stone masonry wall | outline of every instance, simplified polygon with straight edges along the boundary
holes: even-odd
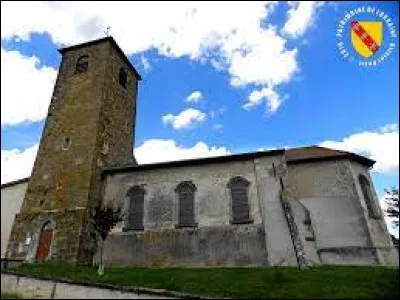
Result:
[[[371,236],[371,243],[376,250],[377,258],[380,264],[389,265],[399,265],[399,261],[398,252],[393,245],[393,243],[385,221],[384,213],[381,208],[378,197],[375,190],[372,179],[367,168],[355,162],[350,162],[350,169],[352,173],[355,184],[356,191],[359,196],[359,205],[361,206],[365,220]],[[368,213],[365,200],[363,195],[358,177],[360,174],[364,175],[369,181],[371,189],[372,201],[374,200],[379,211],[379,218],[371,218]]]
[[[105,246],[105,258],[108,263],[122,265],[138,265],[142,266],[159,265],[264,265],[268,264],[267,246],[266,235],[260,209],[259,187],[256,179],[255,164],[253,160],[246,160],[200,165],[152,169],[107,175],[104,180],[104,202],[124,207],[125,212],[129,209],[127,190],[136,185],[143,186],[146,192],[144,202],[144,230],[123,232],[124,222],[118,225],[113,231],[107,240]],[[251,224],[231,224],[232,218],[230,189],[226,186],[233,176],[240,176],[249,181],[248,195]],[[196,187],[194,208],[197,227],[193,228],[174,228],[178,223],[178,198],[174,188],[182,181],[191,181]],[[277,195],[276,201],[280,206],[278,186],[275,179],[261,181],[266,190],[270,192],[269,196]],[[276,157],[269,157],[264,159],[262,168],[271,169]],[[285,227],[284,214],[282,223]],[[269,201],[274,201],[272,197]]]
[[[20,213],[17,217],[10,237],[9,252],[10,257],[24,257],[24,252],[19,251],[25,242],[32,217],[51,216],[56,224],[57,230],[53,235],[52,246],[59,249],[66,247],[65,255],[52,258],[87,261],[91,259],[93,247],[88,220],[88,209],[100,202],[100,171],[102,167],[134,162],[132,153],[133,129],[134,105],[137,85],[134,73],[122,59],[121,55],[110,41],[101,42],[63,52],[63,57],[53,94],[32,174]],[[89,55],[89,67],[86,73],[75,74],[75,63],[81,55]],[[118,82],[118,75],[115,70],[124,66],[128,73],[128,83],[127,88],[123,93]]]

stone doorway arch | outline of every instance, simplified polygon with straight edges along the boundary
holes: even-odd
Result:
[[[36,256],[35,258],[36,262],[40,262],[44,261],[48,259],[51,253],[51,247],[53,236],[54,226],[55,228],[54,224],[51,220],[47,220],[41,225],[37,244],[36,251]]]

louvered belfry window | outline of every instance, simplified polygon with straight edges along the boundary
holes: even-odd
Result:
[[[129,206],[128,223],[126,227],[127,230],[144,230],[143,222],[144,200],[145,191],[143,187],[139,186],[135,186],[128,190],[127,195],[129,198]]]
[[[124,68],[120,68],[119,77],[119,83],[122,87],[126,88],[127,80],[127,73]]]
[[[184,181],[177,186],[175,190],[178,195],[179,203],[179,216],[178,227],[192,227],[196,225],[194,215],[194,199],[196,188],[194,184],[190,181]]]
[[[88,69],[88,64],[89,62],[88,55],[83,55],[78,58],[76,64],[75,73],[85,73]]]
[[[248,188],[250,183],[243,177],[238,176],[231,179],[228,184],[231,193],[232,207],[232,223],[236,224],[243,223],[248,223],[250,220],[249,212],[248,193]]]

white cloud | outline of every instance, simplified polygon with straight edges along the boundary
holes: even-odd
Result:
[[[263,147],[257,148],[256,152],[257,151],[264,151],[279,150],[286,149],[295,148],[293,147],[285,146],[279,147],[272,146],[268,147]]]
[[[277,34],[275,28],[269,26],[267,29],[259,30],[255,30],[246,38],[244,37],[241,45],[227,52],[227,61],[229,62],[228,71],[231,76],[231,84],[234,86],[245,86],[249,84],[260,86],[275,86],[284,83],[290,82],[295,74],[299,71],[298,63],[296,59],[297,53],[297,49],[288,50],[285,45],[286,40]]]
[[[283,102],[284,98],[281,98],[279,94],[275,91],[268,87],[266,87],[260,90],[255,90],[250,94],[248,98],[248,102],[242,106],[243,108],[247,110],[252,109],[250,108],[260,105],[264,99],[266,103],[268,108],[268,112],[270,113],[274,113],[279,107],[282,102]]]
[[[22,150],[17,149],[7,150],[1,150],[1,184],[8,182],[16,180],[30,176],[33,166],[38,148],[38,143],[33,146]]]
[[[226,112],[226,108],[225,107],[221,107],[215,110],[211,110],[210,109],[209,114],[212,120],[213,119],[214,119],[220,116],[221,116]]]
[[[141,63],[143,67],[144,71],[147,71],[151,70],[151,66],[148,59],[143,55],[141,57]]]
[[[18,51],[7,51],[1,48],[1,125],[12,125],[27,121],[37,121],[42,120],[46,116],[56,76],[56,72],[53,68],[47,67],[38,67],[39,59],[33,56],[29,57],[22,56]]]
[[[174,129],[184,129],[191,128],[195,125],[201,123],[206,119],[207,115],[204,113],[198,110],[191,108],[189,108],[176,115],[169,114],[162,117],[162,122],[165,124],[171,124]]]
[[[185,102],[190,103],[197,103],[204,99],[203,94],[202,95],[201,91],[195,91],[191,93],[185,100]]]
[[[216,69],[228,72],[231,76],[230,81],[233,86],[242,86],[251,85],[255,88],[274,87],[291,81],[293,77],[299,70],[296,47],[289,49],[286,44],[286,37],[282,36],[277,28],[269,23],[269,18],[277,4],[277,1],[257,2],[250,1],[234,2],[142,2],[104,1],[96,3],[88,2],[31,2],[1,1],[1,39],[15,37],[27,40],[33,32],[47,32],[56,43],[71,44],[102,37],[107,26],[111,27],[110,32],[128,55],[155,48],[160,54],[171,57],[185,57],[203,62],[210,62]],[[285,32],[293,34],[304,33],[315,14],[315,4],[311,6],[303,3],[297,6],[292,3]],[[303,15],[305,11],[309,15],[302,19],[297,15]]]
[[[151,139],[144,142],[138,147],[135,150],[135,156],[139,163],[142,164],[169,161],[171,161],[216,156],[228,155],[230,152],[227,148],[223,147],[209,146],[201,141],[197,142],[193,147],[184,147],[177,144],[173,139]]]
[[[222,133],[223,131],[224,126],[221,124],[214,124],[212,128],[213,130],[219,133]]]
[[[370,158],[376,161],[373,170],[374,172],[385,173],[399,172],[399,133],[397,124],[390,124],[385,126],[374,132],[369,131],[352,134],[340,141],[324,141],[320,146],[353,152]]]
[[[105,1],[94,4],[88,1],[76,2],[22,2],[1,1],[1,38],[6,39],[15,36],[27,41],[33,32],[48,32],[55,42],[67,44],[72,44],[104,36],[105,29],[110,26],[110,32],[118,41],[124,50],[130,54],[140,52],[152,48],[157,48],[163,54],[176,57],[187,55],[193,58],[199,57],[221,40],[234,43],[238,46],[242,41],[235,40],[236,30],[243,31],[250,28],[261,30],[259,22],[270,14],[276,4],[272,2],[237,2],[233,3],[217,2],[210,3],[204,2],[139,2]],[[242,18],[245,12],[247,18]]]
[[[171,161],[208,157],[227,155],[231,152],[225,147],[210,146],[205,143],[200,141],[191,147],[186,147],[179,145],[172,139],[150,139],[145,141],[139,146],[134,151],[135,156],[140,164],[145,164],[158,162]],[[1,150],[1,183],[4,184],[4,183],[30,176],[33,166],[38,148],[38,143],[33,146],[22,150],[17,149],[7,150]]]
[[[398,131],[398,124],[388,124],[384,126],[379,130],[384,133],[389,132],[394,132]]]
[[[282,30],[284,34],[286,34],[292,38],[296,38],[303,35],[309,27],[314,24],[315,17],[317,9],[323,5],[323,1],[289,1],[288,3],[291,8],[287,11],[287,20]]]

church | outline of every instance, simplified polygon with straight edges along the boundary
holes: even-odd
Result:
[[[59,260],[80,263],[92,263],[98,255],[95,235],[90,223],[90,211],[94,206],[110,204],[124,208],[124,220],[114,228],[106,240],[104,254],[106,264],[124,266],[283,266],[304,267],[321,264],[398,265],[398,253],[392,244],[369,172],[374,163],[371,159],[353,153],[313,146],[141,165],[137,163],[133,153],[138,85],[141,77],[112,37],[107,37],[60,49],[62,59],[33,169],[30,177],[1,185],[2,221],[2,258],[37,262],[45,260]]]

